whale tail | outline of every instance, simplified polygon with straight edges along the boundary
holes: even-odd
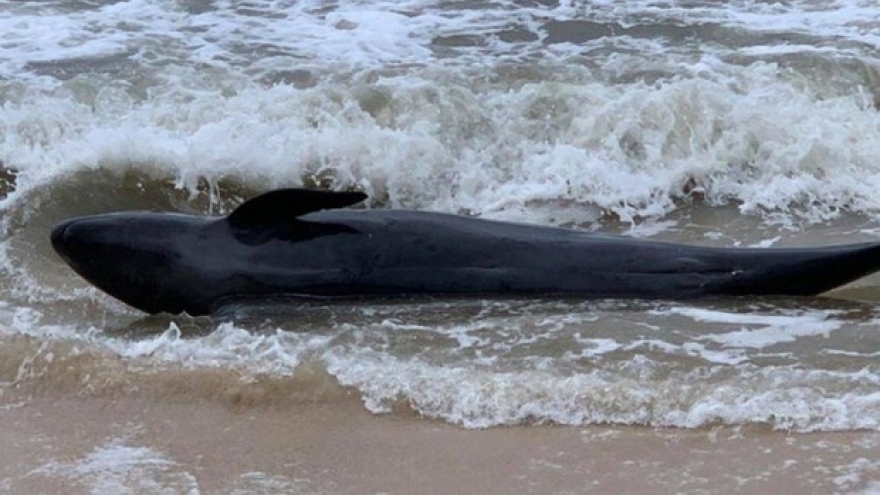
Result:
[[[814,296],[836,288],[880,270],[880,243],[863,243],[850,245],[813,248],[765,249],[753,249],[743,250],[729,259],[739,260],[733,268],[732,275],[710,291],[732,295],[777,295]],[[731,256],[737,250],[725,250]]]

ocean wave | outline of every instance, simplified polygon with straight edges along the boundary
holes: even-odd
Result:
[[[640,322],[645,313],[608,306],[574,306],[482,303],[451,317],[443,303],[418,309],[405,304],[374,308],[346,307],[334,312],[319,308],[281,326],[276,323],[244,327],[234,323],[160,318],[144,322],[146,331],[99,329],[52,323],[52,318],[37,311],[16,310],[10,327],[0,334],[0,382],[11,393],[79,393],[103,396],[123,394],[167,400],[194,399],[215,401],[232,407],[291,406],[303,402],[359,401],[372,413],[418,414],[470,428],[547,423],[573,425],[603,424],[698,428],[720,425],[766,424],[776,429],[806,431],[877,430],[880,375],[871,355],[847,353],[853,342],[861,349],[871,346],[870,336],[858,343],[859,321],[846,322],[847,311],[768,309],[748,312],[675,306],[654,311],[651,324]],[[754,328],[761,341],[728,338],[736,327]],[[680,316],[714,320],[718,328],[677,324]],[[825,322],[824,336],[802,330],[796,322]],[[432,322],[434,317],[446,319],[444,326]],[[842,352],[815,352],[817,347]],[[629,326],[619,320],[635,319]]]
[[[570,214],[547,218],[533,204],[579,205],[588,221],[604,210],[628,222],[641,218],[661,218],[688,202],[701,201],[711,205],[736,203],[744,214],[782,212],[819,223],[849,212],[873,215],[880,207],[876,201],[879,115],[859,95],[818,100],[776,77],[776,68],[756,66],[736,80],[676,79],[653,85],[541,82],[518,87],[474,88],[464,79],[438,84],[413,74],[369,83],[344,85],[328,84],[302,90],[287,86],[242,88],[233,94],[207,89],[197,94],[172,86],[148,100],[136,101],[122,90],[107,88],[95,94],[57,94],[6,105],[2,136],[5,151],[0,160],[17,173],[17,188],[1,203],[7,207],[30,197],[29,192],[69,180],[76,174],[105,173],[118,176],[131,172],[167,182],[168,186],[195,191],[202,181],[214,185],[231,177],[250,190],[307,183],[310,179],[339,188],[361,188],[371,195],[373,205],[427,209],[547,222],[571,222]]]

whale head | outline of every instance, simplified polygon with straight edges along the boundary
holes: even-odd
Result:
[[[205,284],[204,280],[193,276],[195,259],[181,246],[194,244],[200,227],[208,222],[208,218],[168,213],[124,212],[74,218],[58,223],[51,232],[51,242],[54,250],[81,276],[103,291],[128,304],[149,313],[165,312],[176,313],[186,311],[200,312],[203,303],[195,299],[205,291],[193,290],[193,284]]]
[[[274,281],[277,273],[297,268],[296,256],[287,256],[284,248],[279,256],[272,256],[272,250],[260,251],[261,244],[273,243],[287,246],[321,237],[356,232],[347,226],[299,221],[301,216],[321,210],[346,207],[364,200],[366,195],[359,192],[336,192],[293,188],[271,191],[246,201],[226,217],[206,217],[169,213],[141,212],[120,212],[68,219],[55,226],[51,234],[51,242],[56,252],[81,276],[103,291],[128,304],[149,313],[167,312],[200,315],[212,313],[219,300],[235,296],[270,293],[280,290]],[[261,277],[254,274],[262,271],[267,276]]]

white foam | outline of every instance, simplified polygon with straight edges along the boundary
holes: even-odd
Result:
[[[869,481],[864,488],[855,490],[849,491],[849,495],[875,495],[880,494],[880,481]]]
[[[780,211],[822,221],[847,210],[869,214],[880,210],[878,168],[880,115],[871,106],[872,91],[847,84],[820,97],[771,63],[731,64],[708,43],[699,58],[665,40],[601,40],[597,43],[648,43],[656,53],[647,61],[625,51],[597,62],[606,73],[629,72],[648,63],[679,76],[648,84],[637,81],[611,84],[599,77],[585,77],[582,63],[552,58],[541,41],[490,43],[441,61],[432,42],[439,35],[483,35],[517,23],[532,30],[548,19],[576,17],[611,22],[717,23],[749,29],[804,32],[831,40],[876,40],[878,27],[865,20],[872,7],[850,0],[820,6],[799,2],[773,6],[752,2],[663,6],[650,2],[519,6],[505,2],[455,10],[424,0],[395,3],[365,0],[329,6],[324,2],[214,2],[205,10],[189,14],[174,4],[134,0],[74,10],[55,3],[39,9],[21,6],[0,17],[0,37],[8,54],[0,64],[12,87],[3,109],[0,160],[21,170],[21,194],[76,171],[137,169],[191,188],[198,178],[236,177],[259,187],[299,183],[304,175],[333,169],[341,186],[358,186],[377,196],[387,194],[390,204],[556,223],[586,223],[607,210],[629,221],[638,216],[656,219],[673,210],[687,183],[702,191],[710,203],[739,202],[744,213]],[[66,81],[36,75],[29,64],[87,59],[97,64],[131,52],[118,63],[132,65],[132,75],[119,68]],[[510,65],[493,50],[518,52],[527,44],[556,79],[538,82],[503,78]],[[288,86],[267,87],[262,77],[274,70],[311,72],[315,86],[302,91]],[[500,79],[497,83],[476,83],[482,73]],[[571,44],[577,58],[585,45]]]
[[[770,247],[781,239],[781,236],[777,236],[770,239],[765,239],[758,242],[750,245],[750,247],[765,248]]]
[[[878,197],[880,152],[876,135],[864,131],[880,126],[879,112],[861,107],[857,96],[817,101],[776,77],[774,68],[754,65],[740,73],[743,90],[707,80],[673,80],[651,87],[639,84],[627,85],[536,83],[511,91],[502,87],[478,91],[453,83],[428,81],[429,73],[384,79],[378,86],[322,84],[305,91],[282,85],[265,89],[246,82],[230,97],[221,89],[204,88],[194,94],[171,77],[149,100],[102,107],[76,101],[64,93],[9,103],[3,108],[7,132],[0,137],[0,160],[20,169],[19,186],[0,206],[25,200],[28,192],[77,172],[101,169],[119,174],[132,169],[159,178],[175,178],[180,186],[193,188],[200,178],[234,177],[257,188],[301,183],[305,176],[332,171],[339,187],[357,186],[375,197],[386,197],[390,206],[477,213],[485,216],[548,223],[582,223],[594,220],[599,211],[614,212],[626,221],[637,217],[658,218],[674,210],[688,180],[696,179],[710,203],[740,202],[743,213],[776,211],[820,222],[848,211],[869,214],[880,209]],[[544,130],[548,122],[557,130],[549,142]],[[381,105],[381,110],[365,111],[361,105]]]
[[[701,322],[747,325],[756,325],[760,328],[754,329],[744,327],[739,330],[723,333],[706,335],[700,338],[728,346],[752,348],[762,348],[785,342],[790,342],[804,336],[821,336],[828,337],[830,333],[842,327],[842,322],[829,319],[829,313],[824,311],[799,311],[784,315],[772,315],[732,313],[688,307],[669,308],[668,313],[686,316]]]
[[[166,39],[175,37],[175,27],[185,21],[179,11],[163,8],[160,4],[146,0],[134,0],[107,5],[101,8],[73,12],[62,9],[45,8],[34,11],[23,9],[0,17],[0,39],[11,56],[4,57],[0,65],[0,75],[19,77],[26,74],[25,68],[28,63],[71,60],[130,54],[131,47],[139,45],[152,35],[159,33]],[[43,80],[45,84],[51,85],[51,81]]]
[[[183,61],[219,67],[235,66],[260,60],[287,68],[302,67],[302,61],[338,65],[416,64],[432,61],[439,57],[432,41],[443,36],[467,35],[485,38],[477,46],[457,48],[462,61],[485,63],[490,57],[507,56],[521,58],[544,53],[545,23],[551,19],[564,20],[575,19],[629,25],[652,23],[703,25],[716,24],[759,32],[790,32],[877,46],[880,42],[872,4],[857,0],[839,1],[818,6],[809,2],[790,2],[785,5],[745,2],[691,5],[669,4],[661,8],[651,1],[596,3],[560,3],[556,5],[519,5],[508,2],[491,2],[457,9],[430,0],[410,0],[405,2],[357,1],[334,4],[312,0],[297,2],[254,0],[242,6],[234,2],[212,2],[209,8],[188,14],[177,5],[145,0],[132,0],[88,8],[70,9],[63,2],[42,4],[39,9],[26,5],[0,12],[0,39],[9,55],[0,66],[0,73],[20,75],[26,63],[134,53],[134,58],[144,64],[165,64]],[[491,34],[516,26],[535,33],[537,41],[503,41]],[[653,39],[642,47],[661,46],[663,51],[675,51],[676,47]],[[768,52],[777,42],[746,48],[754,52]],[[818,49],[808,43],[788,43],[806,51]],[[702,49],[724,51],[722,44],[706,43]],[[639,41],[623,36],[615,40],[620,43]],[[551,47],[550,53],[566,51],[562,45]]]
[[[575,342],[584,347],[577,352],[570,350],[565,352],[564,359],[573,359],[594,358],[620,349],[624,346],[614,339],[606,338],[588,338],[579,333],[575,335]]]
[[[209,335],[183,338],[174,323],[164,333],[134,340],[110,337],[97,330],[86,332],[73,326],[45,325],[39,312],[23,310],[7,332],[38,336],[43,344],[23,358],[15,382],[37,379],[54,357],[50,344],[58,339],[76,342],[75,348],[98,348],[122,356],[124,365],[161,372],[167,366],[235,368],[250,373],[295,376],[302,363],[321,364],[343,385],[358,389],[368,410],[384,414],[403,402],[420,413],[471,428],[537,422],[579,425],[605,423],[696,428],[718,423],[733,425],[763,423],[779,429],[834,431],[857,429],[880,430],[880,376],[868,367],[857,371],[813,369],[806,361],[799,366],[751,364],[754,350],[788,341],[786,334],[763,338],[711,334],[677,343],[681,339],[664,324],[648,330],[650,337],[599,337],[586,330],[566,334],[571,328],[590,327],[594,315],[566,314],[536,318],[536,324],[525,325],[517,316],[469,324],[423,325],[416,319],[390,319],[381,314],[374,315],[375,323],[344,323],[327,332],[256,332],[227,323],[221,324]],[[809,311],[806,316],[738,315],[685,308],[667,315],[693,314],[709,320],[798,325],[806,321],[823,322]]]
[[[777,429],[808,431],[821,430],[880,429],[880,394],[867,392],[878,380],[871,376],[855,390],[834,391],[817,389],[812,383],[831,379],[860,381],[860,377],[841,372],[807,371],[780,368],[764,369],[748,366],[739,367],[731,376],[725,377],[725,367],[703,368],[684,375],[674,373],[667,378],[653,378],[650,365],[639,359],[632,360],[633,374],[599,369],[591,372],[562,373],[539,366],[522,366],[518,372],[496,372],[468,367],[436,366],[417,358],[402,359],[368,350],[333,349],[324,356],[330,370],[343,385],[356,387],[363,394],[365,406],[375,413],[388,413],[396,403],[404,402],[421,414],[473,428],[536,422],[550,422],[573,425],[611,423],[695,428],[721,422],[725,424],[766,423]]]
[[[863,476],[868,475],[876,475],[880,470],[880,461],[872,460],[865,458],[859,458],[846,465],[840,466],[836,466],[833,468],[835,472],[840,473],[831,480],[838,489],[847,489],[851,490],[855,487],[863,484]],[[869,487],[858,493],[877,493],[877,491],[872,492]]]
[[[66,325],[46,324],[42,313],[32,308],[18,307],[14,312],[9,328],[0,326],[2,336],[25,335],[39,338],[41,343],[34,356],[24,357],[15,381],[36,377],[41,371],[33,368],[32,364],[36,356],[51,362],[51,356],[46,354],[49,344],[56,341],[78,342],[90,347],[108,350],[121,357],[140,360],[146,359],[160,365],[169,363],[193,367],[218,367],[241,368],[257,373],[271,373],[290,376],[299,365],[323,351],[335,338],[335,333],[321,334],[290,332],[279,329],[257,333],[230,323],[219,324],[209,335],[197,338],[183,336],[177,324],[172,321],[165,332],[137,339],[113,337],[96,327],[83,328],[73,324]]]
[[[164,455],[149,448],[132,446],[122,439],[114,439],[97,448],[81,459],[71,462],[50,462],[31,472],[32,475],[50,476],[67,478],[87,488],[90,493],[98,495],[108,494],[167,493],[177,493],[195,495],[200,493],[199,484],[193,475],[179,468],[177,463]]]
[[[230,495],[274,494],[289,493],[305,494],[308,493],[327,493],[323,490],[315,490],[311,488],[312,482],[310,479],[290,477],[276,474],[275,475],[259,471],[252,471],[239,475],[236,485],[236,488],[231,491]]]
[[[559,7],[550,10],[560,19],[584,18],[608,20],[619,20],[626,25],[638,24],[642,21],[656,21],[662,19],[673,25],[684,23],[693,25],[717,23],[726,26],[745,28],[753,31],[770,33],[789,32],[839,37],[873,46],[880,45],[875,7],[870,1],[856,0],[844,0],[820,3],[804,0],[783,3],[777,2],[724,2],[720,3],[702,2],[666,2],[659,4],[651,0],[639,0],[631,2],[560,2]],[[805,46],[812,51],[815,47]]]
[[[140,358],[147,357],[161,361],[199,367],[234,367],[243,368],[256,372],[268,372],[288,376],[304,361],[327,346],[334,336],[291,332],[277,330],[273,333],[255,333],[228,323],[221,324],[208,336],[195,339],[182,337],[179,329],[173,322],[167,331],[159,335],[136,341],[125,339],[102,338],[97,341],[126,358]]]

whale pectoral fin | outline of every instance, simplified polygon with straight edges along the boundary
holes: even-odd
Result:
[[[368,198],[364,192],[342,192],[293,188],[270,191],[245,202],[228,216],[227,221],[233,226],[238,228],[292,221],[302,215],[322,210],[342,208],[356,204]]]

